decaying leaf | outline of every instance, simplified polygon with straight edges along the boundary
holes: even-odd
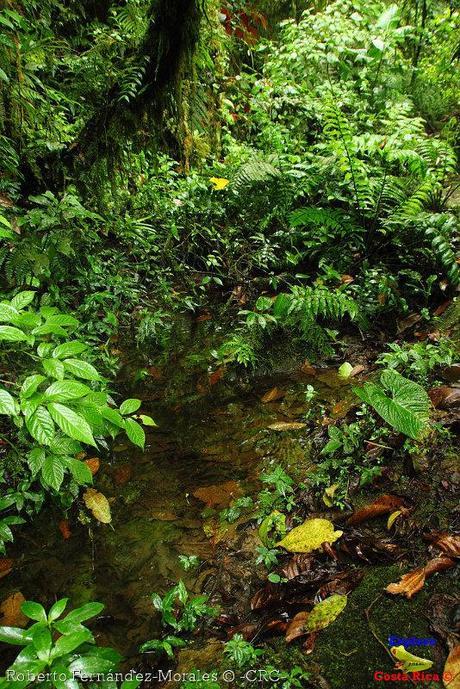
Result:
[[[306,631],[310,633],[318,631],[325,628],[331,624],[345,608],[348,600],[346,595],[334,594],[317,604],[309,614],[306,620],[305,625]]]
[[[276,422],[268,426],[269,429],[275,431],[279,431],[298,430],[304,428],[307,424],[300,422]]]
[[[302,611],[297,613],[287,626],[285,638],[287,643],[289,643],[294,640],[308,633],[305,629],[305,624],[308,617],[310,613],[306,611]]]
[[[5,558],[1,558],[0,561],[0,579],[8,575],[12,570],[13,564],[14,564],[14,560],[13,559]]]
[[[207,507],[214,507],[219,506],[224,507],[229,505],[233,499],[241,494],[241,490],[238,482],[234,481],[229,481],[222,483],[198,488],[193,492],[193,496],[205,503]]]
[[[433,532],[435,533],[425,535],[426,540],[430,541],[438,548],[449,557],[458,558],[460,557],[460,534],[453,535],[446,532]]]
[[[407,651],[403,645],[391,647],[390,652],[397,660],[396,667],[406,672],[415,672],[427,670],[432,667],[433,663],[431,660],[419,657]]]
[[[339,485],[340,484],[336,483],[325,489],[325,490],[322,497],[323,501],[327,507],[332,507],[332,506],[334,502],[334,495]]]
[[[114,475],[114,480],[117,485],[124,485],[131,479],[132,475],[132,469],[129,464],[125,464],[116,468]]]
[[[90,470],[92,475],[94,476],[98,471],[100,467],[100,462],[99,458],[95,457],[94,457],[84,460],[86,465],[87,465]]]
[[[305,521],[303,524],[291,530],[277,545],[283,547],[290,552],[307,553],[320,547],[324,542],[333,543],[342,535],[343,531],[334,531],[334,525],[328,520],[320,518],[314,518]]]
[[[0,624],[6,626],[20,627],[23,628],[28,624],[29,619],[21,612],[21,606],[25,599],[21,592],[14,592],[7,597],[0,605]]]
[[[281,390],[276,387],[274,387],[263,395],[261,399],[262,403],[267,403],[281,399],[286,395],[285,391]]]
[[[394,595],[403,594],[410,600],[416,593],[422,589],[426,579],[434,573],[442,571],[451,567],[455,564],[453,559],[443,557],[439,557],[431,560],[425,565],[414,570],[402,576],[400,581],[396,583],[392,583],[387,586],[385,590]]]
[[[88,488],[82,496],[86,506],[92,513],[95,518],[100,522],[105,524],[110,523],[112,518],[109,503],[107,499],[103,494],[92,488]]]
[[[61,533],[64,540],[70,539],[71,535],[71,531],[70,529],[68,520],[61,520],[58,525],[58,527]]]
[[[444,386],[439,386],[429,390],[428,394],[432,403],[435,408],[446,409],[460,405],[460,388]]]
[[[390,513],[402,506],[404,502],[402,498],[392,495],[384,494],[368,505],[365,506],[356,512],[348,519],[347,523],[350,525],[355,525],[367,520],[386,514]]]
[[[460,644],[455,646],[450,652],[444,668],[443,677],[444,686],[449,689],[460,689]]]

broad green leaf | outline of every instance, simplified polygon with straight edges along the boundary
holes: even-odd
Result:
[[[35,374],[27,377],[24,381],[21,387],[20,395],[24,398],[28,398],[32,396],[36,391],[40,384],[46,379],[45,376],[39,374]]]
[[[55,359],[43,359],[42,362],[43,367],[48,376],[61,380],[64,378],[65,371],[63,363],[59,360]]]
[[[128,437],[133,444],[143,449],[145,445],[145,433],[142,427],[137,422],[130,418],[125,419],[125,431]]]
[[[91,429],[85,419],[67,406],[57,403],[50,403],[47,406],[52,418],[59,427],[65,434],[74,439],[93,446],[96,446]]]
[[[86,463],[77,459],[70,457],[66,458],[66,464],[70,471],[75,481],[80,484],[92,484],[92,474],[89,468]]]
[[[19,329],[11,326],[2,325],[0,328],[0,340],[14,342],[27,341],[29,340],[29,336]]]
[[[28,645],[32,640],[30,633],[26,630],[18,628],[6,626],[0,626],[0,642],[16,645]]]
[[[4,303],[0,303],[0,322],[12,322],[15,317],[19,315],[17,310],[9,304]]]
[[[60,637],[55,644],[51,656],[53,659],[58,658],[75,650],[83,644],[92,640],[93,636],[89,630],[85,629],[82,629]]]
[[[54,454],[71,456],[76,454],[82,451],[82,447],[80,443],[73,439],[63,435],[59,434],[54,437],[50,445],[50,449]]]
[[[64,598],[55,602],[51,608],[48,614],[48,620],[53,621],[59,618],[64,611],[66,607],[69,600],[68,598]]]
[[[64,464],[62,459],[56,455],[48,455],[45,460],[41,472],[44,482],[51,487],[58,491],[64,479]]]
[[[419,439],[423,432],[428,429],[430,401],[426,391],[418,384],[405,378],[396,371],[390,369],[383,372],[380,379],[383,388],[373,383],[365,383],[363,387],[355,389],[356,394],[367,404],[373,407],[378,414],[391,426],[396,430],[414,439]],[[385,390],[389,391],[392,396],[388,396]]]
[[[46,622],[47,618],[45,610],[43,606],[36,602],[32,601],[24,601],[21,605],[21,609],[24,614],[31,619],[40,622]]]
[[[70,664],[69,669],[74,673],[80,673],[86,676],[90,676],[94,674],[101,674],[109,672],[115,667],[114,661],[87,655],[86,657],[82,655],[75,660]]]
[[[10,393],[3,389],[0,389],[0,415],[15,416],[19,409],[16,404],[14,399]]]
[[[140,408],[141,404],[141,400],[137,399],[126,399],[120,406],[119,410],[122,415],[132,414]]]
[[[37,353],[40,358],[51,356],[50,355],[54,347],[53,343],[43,342],[38,345],[37,349]]]
[[[88,345],[86,343],[78,341],[71,341],[59,345],[54,349],[52,353],[52,357],[60,359],[61,358],[71,357],[80,354],[87,349],[88,349]]]
[[[37,655],[40,660],[48,660],[52,644],[51,632],[48,627],[41,627],[32,633],[33,645],[36,651]]]
[[[120,428],[124,428],[125,421],[121,415],[118,411],[109,407],[105,407],[100,410],[103,417],[104,418],[114,425]]]
[[[334,525],[328,520],[320,518],[315,518],[307,520],[299,526],[293,529],[280,541],[275,545],[281,546],[290,552],[299,553],[307,553],[319,548],[324,542],[333,543],[342,535],[343,531],[334,531]]]
[[[96,369],[92,365],[87,362],[76,359],[65,359],[63,362],[66,370],[75,376],[83,379],[93,381],[100,380],[100,376]]]
[[[44,464],[46,457],[46,453],[44,449],[36,447],[31,450],[27,455],[28,463],[33,475],[36,475],[42,468]]]
[[[52,324],[47,322],[36,327],[32,330],[32,334],[40,336],[45,335],[52,334],[63,337],[67,337],[68,333],[61,326]]]
[[[104,604],[97,602],[91,602],[71,611],[59,624],[66,623],[70,623],[74,625],[95,617],[101,613],[104,608]],[[59,628],[57,629],[62,633],[66,633],[63,629]]]
[[[26,426],[33,438],[43,445],[49,445],[55,434],[55,427],[49,411],[44,406],[39,406],[36,410],[30,417],[26,419]]]
[[[70,380],[64,380],[53,383],[45,390],[44,394],[49,400],[57,402],[63,402],[74,399],[78,399],[92,392],[91,389],[85,384]]]
[[[348,362],[345,362],[339,367],[338,372],[338,376],[344,379],[349,379],[350,375],[353,370],[353,366]]]
[[[23,291],[14,296],[11,301],[11,305],[18,310],[22,310],[32,302],[35,297],[36,292],[27,290],[28,291]]]

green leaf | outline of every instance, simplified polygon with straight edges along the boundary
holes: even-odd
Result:
[[[15,317],[19,315],[17,310],[9,304],[4,303],[0,303],[0,322],[12,322],[15,318]]]
[[[345,362],[339,367],[338,372],[338,376],[344,379],[345,379],[349,378],[352,371],[353,371],[353,367],[349,362]]]
[[[28,454],[28,463],[34,477],[42,468],[44,464],[46,457],[46,453],[44,449],[36,447],[31,450]]]
[[[0,626],[0,642],[16,645],[25,645],[29,644],[32,640],[30,633],[26,630],[18,628],[6,626]]]
[[[28,617],[39,622],[47,622],[47,617],[46,612],[43,606],[37,602],[31,601],[24,601],[21,605],[21,611]]]
[[[55,359],[43,359],[42,362],[43,367],[48,376],[61,380],[64,378],[65,371],[63,363],[59,360]]]
[[[91,602],[73,610],[62,620],[55,625],[59,632],[65,634],[74,631],[75,626],[79,625],[83,622],[100,614],[104,608],[104,604],[97,602]]]
[[[32,302],[35,297],[36,292],[27,290],[28,291],[23,291],[14,296],[12,300],[11,299],[11,304],[14,308],[18,310],[22,310]]]
[[[92,365],[87,362],[76,359],[65,359],[63,362],[66,370],[75,376],[83,379],[93,381],[100,380],[100,376],[96,369]]]
[[[17,412],[16,404],[14,399],[9,392],[3,389],[0,389],[0,414],[2,415],[15,416]]]
[[[80,484],[92,484],[92,474],[88,466],[84,462],[69,456],[66,460],[66,464],[70,471],[75,481]]]
[[[85,384],[69,380],[64,380],[53,383],[45,390],[44,395],[52,401],[61,402],[80,398],[92,392],[90,388]]]
[[[11,326],[0,326],[0,340],[8,341],[12,342],[27,341],[29,340],[29,336],[19,329]]]
[[[80,673],[86,676],[90,676],[96,674],[101,674],[109,672],[113,669],[115,664],[114,661],[103,658],[99,658],[94,656],[81,656],[70,664],[69,669],[76,674]]]
[[[48,614],[48,620],[52,622],[59,618],[64,611],[66,607],[69,600],[68,598],[63,598],[54,603],[50,610]]]
[[[147,426],[156,427],[157,425],[153,419],[149,416],[141,414],[139,417],[143,425]]]
[[[88,349],[88,344],[78,341],[70,341],[57,346],[52,353],[52,357],[60,359],[77,355]]]
[[[64,479],[64,464],[61,458],[56,455],[49,455],[44,462],[41,471],[44,482],[51,487],[58,491]]]
[[[124,428],[125,421],[121,415],[118,411],[109,407],[105,407],[100,410],[103,417],[104,418],[114,425],[120,428]]]
[[[37,353],[40,358],[47,357],[50,355],[53,349],[54,345],[51,343],[45,342],[43,342],[38,345],[37,349]]]
[[[93,640],[93,636],[89,630],[85,629],[82,629],[60,637],[55,644],[51,656],[54,659],[62,656],[73,651],[86,642]]]
[[[49,445],[55,434],[55,427],[50,414],[46,408],[40,405],[33,414],[28,418],[26,418],[26,427],[33,438],[43,445]]]
[[[32,636],[33,640],[33,645],[36,651],[37,655],[40,660],[48,660],[52,644],[51,631],[46,627],[42,627],[33,632]],[[46,614],[45,617],[46,620]]]
[[[354,389],[357,395],[367,404],[373,407],[378,414],[391,426],[396,430],[414,439],[419,439],[423,433],[428,428],[430,401],[426,391],[419,385],[405,378],[396,371],[390,369],[383,372],[380,379],[384,389],[373,383],[366,383],[363,387]],[[386,394],[385,389],[391,393],[391,398]]]
[[[141,425],[132,419],[129,418],[125,420],[125,431],[128,437],[133,444],[143,449],[145,445],[145,433]]]
[[[141,404],[141,400],[137,399],[126,399],[120,406],[119,410],[122,415],[130,414],[136,411],[140,408]]]
[[[54,421],[65,434],[74,439],[96,447],[92,432],[90,427],[84,418],[68,407],[58,403],[49,403],[48,409]]]
[[[50,445],[50,449],[54,454],[71,456],[76,454],[82,450],[81,444],[77,441],[65,436],[59,434],[54,437]]]
[[[25,398],[29,398],[34,394],[41,383],[46,379],[45,376],[39,374],[35,374],[27,377],[24,381],[22,385],[20,393],[21,397]]]

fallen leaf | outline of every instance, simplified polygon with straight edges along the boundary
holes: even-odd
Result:
[[[452,300],[445,300],[441,305],[437,307],[435,311],[433,312],[435,316],[439,316],[443,314],[445,312],[452,302]]]
[[[455,646],[450,652],[445,664],[443,675],[444,686],[449,689],[460,689],[460,644]]]
[[[228,481],[223,483],[198,488],[193,493],[194,496],[206,504],[207,507],[214,507],[219,506],[223,507],[228,506],[233,499],[241,495],[241,490],[238,482],[234,481]]]
[[[128,464],[117,467],[114,473],[114,479],[116,484],[120,486],[121,485],[125,485],[130,479],[132,475],[132,467]]]
[[[323,501],[327,507],[332,507],[334,500],[334,495],[339,485],[340,484],[336,483],[325,489],[325,490],[322,497]]]
[[[345,608],[348,600],[346,595],[335,594],[316,604],[308,616],[305,623],[305,630],[310,633],[318,631],[325,628],[331,624]]]
[[[280,390],[276,387],[274,387],[263,395],[261,399],[262,403],[267,403],[281,399],[286,395],[285,391]]]
[[[402,645],[391,647],[390,652],[398,661],[396,664],[396,668],[404,671],[405,672],[420,672],[428,669],[432,667],[433,663],[431,660],[419,657],[411,653]]]
[[[68,520],[61,520],[58,525],[58,527],[65,541],[71,537],[71,531],[70,529]]]
[[[438,548],[449,557],[460,558],[460,534],[453,535],[446,532],[433,532],[435,533],[425,535],[425,539],[430,541]]]
[[[21,606],[25,599],[21,592],[16,592],[9,595],[0,605],[0,621],[1,625],[8,626],[19,627],[23,628],[28,624],[29,620],[21,611]]]
[[[223,378],[225,370],[225,368],[223,367],[219,367],[218,369],[209,375],[208,380],[210,387],[214,385]]]
[[[200,323],[198,322],[203,322],[211,320],[212,318],[211,314],[208,312],[207,312],[200,315],[195,318],[195,322]]]
[[[389,517],[387,523],[387,528],[389,531],[392,527],[397,518],[402,514],[402,510],[397,510],[393,512],[392,512]]]
[[[1,558],[0,561],[0,579],[6,576],[11,572],[13,567],[14,561],[13,559],[5,558]]]
[[[430,389],[428,393],[432,403],[435,408],[448,409],[454,406],[460,405],[460,388],[444,386],[441,386]]]
[[[342,284],[349,284],[353,282],[354,280],[353,276],[352,276],[348,274],[343,274],[340,279]]]
[[[347,379],[350,377],[352,370],[353,372],[353,367],[349,362],[345,362],[339,367],[338,371],[338,375],[340,378]]]
[[[420,322],[421,318],[422,318],[420,314],[412,313],[407,317],[398,321],[397,326],[397,333],[400,334],[408,329],[412,327],[417,323]]]
[[[419,591],[422,589],[426,579],[434,573],[442,571],[451,567],[455,564],[453,559],[442,557],[429,560],[427,564],[412,571],[402,576],[399,582],[389,584],[385,590],[389,593],[396,595],[400,594],[405,596],[410,599]]]
[[[99,458],[95,457],[91,458],[89,458],[85,460],[84,460],[86,465],[87,465],[90,470],[92,475],[94,476],[98,471],[100,467],[100,462]]]
[[[302,611],[297,613],[294,617],[289,623],[286,630],[285,638],[287,643],[289,643],[294,640],[309,633],[305,629],[305,624],[308,617],[310,613],[306,611]]]
[[[334,525],[328,520],[320,518],[315,518],[304,521],[304,523],[290,531],[287,536],[276,544],[281,546],[290,552],[307,553],[321,547],[324,542],[333,543],[342,535],[343,531],[334,531]]]
[[[86,506],[92,513],[95,518],[100,522],[106,524],[110,523],[112,518],[111,517],[110,505],[106,497],[101,493],[92,488],[88,488],[82,496]]]
[[[460,364],[453,364],[443,370],[442,374],[444,378],[450,382],[456,382],[460,381]]]
[[[402,498],[388,494],[384,494],[371,503],[365,506],[356,512],[347,520],[347,524],[352,525],[358,524],[362,522],[391,512],[400,507],[404,502]]]
[[[354,366],[350,374],[350,377],[354,377],[359,374],[363,372],[366,368],[364,365],[360,364]]]
[[[300,422],[275,422],[267,427],[271,430],[280,432],[283,431],[294,430],[298,430],[304,428],[307,424]]]
[[[316,371],[315,367],[312,366],[308,360],[307,360],[300,366],[300,371],[305,374],[311,376],[316,376]]]

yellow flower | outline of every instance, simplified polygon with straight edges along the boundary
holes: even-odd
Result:
[[[213,177],[208,180],[214,185],[214,189],[217,190],[222,190],[229,184],[229,180],[225,178],[221,178]]]

